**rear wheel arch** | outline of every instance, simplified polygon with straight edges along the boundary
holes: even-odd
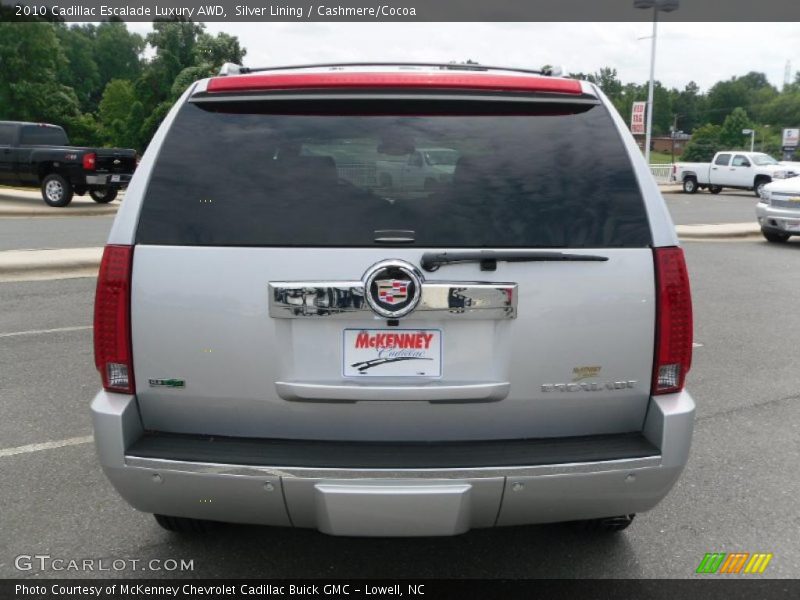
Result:
[[[40,186],[46,176],[52,173],[58,173],[63,175],[63,173],[59,173],[59,169],[55,165],[53,162],[44,162],[39,165],[37,172],[38,179]]]
[[[760,197],[761,188],[772,181],[772,178],[766,175],[757,175],[754,179],[753,190],[756,196]]]

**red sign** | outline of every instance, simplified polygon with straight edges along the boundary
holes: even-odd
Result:
[[[646,102],[642,101],[643,102],[634,102],[632,108],[632,112],[630,128],[633,134],[645,134],[645,124]]]

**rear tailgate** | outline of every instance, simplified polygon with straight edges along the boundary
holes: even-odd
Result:
[[[132,314],[134,368],[141,414],[147,428],[161,431],[250,437],[369,440],[468,440],[590,435],[641,430],[649,399],[655,328],[653,258],[647,216],[631,165],[605,106],[577,93],[568,100],[531,92],[510,112],[503,98],[394,98],[382,95],[339,103],[335,97],[292,99],[292,104],[264,97],[210,98],[202,95],[182,108],[164,143],[143,202],[133,263]],[[447,148],[459,153],[454,172],[419,191],[365,177],[382,158],[408,155],[416,147]],[[605,259],[592,261],[457,263],[426,273],[420,267],[424,252],[550,250]],[[415,276],[390,275],[373,283],[388,307],[409,302],[418,276],[423,299],[414,311],[396,320],[375,313],[367,304],[369,269],[384,260],[403,261]],[[371,365],[407,343],[416,345],[413,360]]]
[[[136,167],[136,154],[134,150],[128,149],[115,149],[104,148],[95,150],[96,158],[96,165],[95,169],[98,173],[129,174],[133,173]]]
[[[344,281],[359,277],[376,259],[374,250],[348,249],[327,254],[311,250],[170,247],[141,245],[136,248],[132,297],[135,371],[142,414],[146,427],[166,431],[257,437],[329,439],[477,439],[582,435],[640,430],[648,401],[653,355],[654,286],[650,251],[612,250],[607,263],[519,263],[502,265],[492,279],[519,283],[518,314],[515,320],[466,319],[422,320],[409,317],[401,321],[401,329],[442,331],[442,378],[413,382],[394,379],[366,382],[342,377],[344,329],[386,329],[386,321],[367,316],[353,320],[319,318],[273,319],[268,315],[268,282],[325,277]],[[417,400],[381,401],[381,393],[358,403],[286,400],[277,393],[276,381],[358,388],[388,384],[401,388],[412,385],[511,383],[507,397],[497,401],[426,402],[424,391]],[[472,280],[481,275],[476,265],[458,265],[427,280]],[[182,379],[187,387],[148,386],[150,379]],[[418,250],[393,250],[392,256],[419,263]]]

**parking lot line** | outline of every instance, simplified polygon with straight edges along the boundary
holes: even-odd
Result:
[[[74,326],[72,327],[57,328],[51,329],[33,330],[14,332],[0,333],[0,338],[12,337],[30,335],[35,335],[53,333],[67,332],[85,330],[94,328],[91,326]]]
[[[46,450],[69,446],[89,443],[93,441],[93,435],[77,437],[60,440],[20,446],[13,448],[0,449],[0,458]]]

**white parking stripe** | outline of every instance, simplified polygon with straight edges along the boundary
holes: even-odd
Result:
[[[89,443],[93,441],[93,436],[76,437],[55,441],[27,445],[13,448],[0,449],[0,458],[21,454],[23,454],[69,446]]]
[[[76,326],[74,327],[69,327],[49,329],[39,330],[32,330],[16,332],[0,333],[0,338],[21,336],[30,335],[35,335],[52,333],[78,331],[90,329],[94,326]]]

